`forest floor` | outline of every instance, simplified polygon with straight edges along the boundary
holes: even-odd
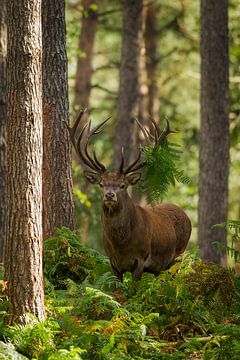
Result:
[[[240,359],[240,280],[235,277],[231,269],[224,269],[214,264],[202,262],[193,252],[184,254],[168,271],[161,272],[158,277],[145,273],[138,283],[133,283],[131,274],[125,274],[123,283],[119,282],[111,272],[108,259],[95,251],[79,243],[78,237],[67,229],[59,230],[58,236],[46,241],[44,253],[45,273],[45,288],[47,317],[46,321],[41,323],[34,321],[25,326],[16,325],[11,327],[4,326],[3,321],[7,306],[3,289],[0,293],[0,359],[79,359],[100,360],[110,359],[119,360],[136,359],[211,359],[234,360]],[[0,281],[2,288],[5,282]]]

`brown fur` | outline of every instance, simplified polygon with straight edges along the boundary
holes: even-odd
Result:
[[[117,201],[111,205],[103,200],[102,217],[103,231],[103,242],[105,251],[110,260],[115,275],[121,280],[124,273],[128,271],[132,272],[135,280],[139,279],[144,271],[150,272],[156,274],[169,267],[176,257],[180,255],[185,249],[189,240],[191,232],[191,223],[184,211],[175,205],[169,204],[162,204],[152,208],[135,205],[133,201],[129,196],[126,189],[120,190],[119,188],[120,184],[127,181],[127,177],[116,175],[110,173],[108,178],[107,174],[102,175],[99,182],[103,181],[103,199],[105,198],[105,193],[111,191],[115,193]]]
[[[132,271],[134,279],[139,279],[144,271],[152,272],[156,274],[170,266],[174,259],[184,251],[190,238],[191,230],[191,224],[189,219],[183,211],[175,205],[167,204],[160,205],[154,208],[144,208],[134,204],[127,192],[128,185],[134,185],[141,179],[141,172],[136,172],[147,164],[142,159],[141,149],[138,149],[138,155],[135,160],[126,167],[124,165],[124,154],[122,149],[121,163],[118,171],[112,172],[108,172],[105,166],[98,161],[95,154],[92,158],[86,149],[89,141],[92,136],[98,134],[109,118],[105,120],[90,131],[90,122],[84,125],[77,139],[74,136],[85,111],[80,111],[72,128],[68,128],[71,140],[77,153],[85,169],[85,175],[89,182],[94,184],[97,183],[102,187],[102,194],[103,206],[102,210],[103,240],[105,250],[110,259],[113,270],[117,277],[121,280],[124,273],[128,271]],[[154,133],[151,135],[149,131],[136,120],[144,135],[146,141],[150,143],[154,141],[154,148],[159,148],[162,144],[165,138],[172,132],[168,121],[165,129],[161,131],[156,122],[150,118],[150,124]]]

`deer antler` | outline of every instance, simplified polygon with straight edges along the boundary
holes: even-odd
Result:
[[[104,173],[106,170],[105,166],[98,160],[95,151],[93,153],[93,157],[89,154],[88,149],[88,145],[90,140],[92,136],[99,134],[101,132],[102,128],[105,124],[110,118],[110,117],[105,120],[99,124],[91,130],[91,120],[88,121],[82,128],[79,134],[77,140],[75,137],[78,127],[83,116],[87,109],[80,111],[76,119],[72,128],[68,127],[69,132],[71,141],[81,161],[83,166],[91,169],[98,173]]]
[[[148,143],[152,143],[154,144],[154,148],[158,149],[161,146],[168,135],[175,132],[170,129],[169,121],[167,119],[167,125],[166,127],[162,132],[154,119],[150,118],[151,124],[152,122],[154,132],[152,136],[150,131],[139,122],[137,118],[135,118],[135,119],[143,134],[145,139]],[[124,174],[131,173],[132,173],[140,169],[146,165],[146,162],[143,160],[141,160],[141,151],[142,150],[138,149],[138,154],[136,158],[128,167],[124,169],[123,167],[124,161],[123,154],[123,150],[122,152],[122,156],[121,165],[119,171],[120,172]]]

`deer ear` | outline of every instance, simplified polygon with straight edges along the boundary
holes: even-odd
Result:
[[[139,181],[141,177],[141,173],[134,173],[127,175],[127,177],[126,177],[128,182],[130,185],[134,185]]]
[[[100,175],[96,173],[88,171],[84,171],[84,174],[86,178],[90,183],[94,184],[99,183],[100,179]]]

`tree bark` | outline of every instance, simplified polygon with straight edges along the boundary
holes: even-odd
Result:
[[[68,96],[67,73],[66,38],[65,13],[65,5],[64,0],[52,0],[54,1],[43,0],[42,5],[43,45],[43,135],[44,142],[43,153],[43,238],[45,239],[55,234],[56,228],[64,226],[74,229],[75,223],[75,219],[73,199],[73,191],[71,169],[71,158],[69,136],[66,125],[69,120],[69,105]]]
[[[79,39],[79,46],[80,54],[78,58],[75,85],[74,104],[74,108],[82,109],[89,108],[89,104],[91,89],[91,82],[93,70],[92,64],[94,43],[97,28],[98,18],[98,0],[83,0],[82,6],[83,6],[81,29]],[[87,240],[89,227],[89,216],[84,215],[81,226],[81,242],[86,244]],[[90,184],[84,179],[84,183],[80,190],[84,193],[87,193],[88,188]],[[87,113],[82,116],[84,116],[83,121],[87,119],[88,114]]]
[[[146,41],[146,62],[147,66],[148,86],[148,99],[149,97],[148,106],[148,111],[152,118],[158,121],[159,115],[159,101],[157,79],[157,73],[158,69],[157,68],[159,59],[157,43],[158,41],[157,11],[158,11],[156,4],[152,3],[154,4],[149,5],[147,13],[146,26],[145,43]]]
[[[146,124],[149,115],[148,110],[149,97],[148,80],[146,57],[146,40],[145,35],[146,29],[146,25],[147,9],[146,0],[143,0],[142,19],[142,26],[141,33],[142,31],[141,42],[140,54],[139,65],[139,88],[138,115],[138,119],[142,124]],[[138,126],[136,131],[141,133],[141,132]]]
[[[200,146],[200,167],[199,190],[199,238],[200,254],[202,258],[224,265],[226,262],[226,251],[217,249],[212,243],[218,242],[224,247],[226,244],[226,230],[211,227],[215,224],[224,222],[227,218],[228,202],[228,178],[229,156],[229,77],[228,73],[229,69],[228,56],[228,0],[201,0],[201,123]]]
[[[119,167],[121,150],[122,146],[124,147],[124,158],[126,163],[132,160],[135,152],[137,138],[136,125],[134,118],[138,113],[139,91],[139,68],[141,45],[142,41],[143,1],[141,0],[124,0],[123,21],[123,34],[120,71],[120,82],[119,95],[117,103],[116,126],[113,166],[116,170]]]
[[[83,10],[81,30],[80,34],[79,41],[80,56],[78,57],[76,77],[75,87],[75,91],[74,106],[79,108],[88,108],[91,89],[92,65],[93,49],[95,36],[97,27],[98,17],[98,6],[99,0],[83,0]]]
[[[7,37],[6,14],[6,0],[2,0],[1,4],[0,13],[0,200],[1,198],[0,205],[0,263],[2,263],[4,258],[4,246],[6,235],[5,219],[6,209],[6,66],[7,44]]]
[[[42,100],[42,71],[41,62],[42,58],[41,5],[41,0],[7,0],[7,9],[8,46],[7,67],[7,218],[5,262],[6,277],[9,300],[11,304],[7,321],[11,323],[16,322],[25,323],[30,320],[29,313],[35,316],[40,320],[44,320],[44,302],[42,260]]]

